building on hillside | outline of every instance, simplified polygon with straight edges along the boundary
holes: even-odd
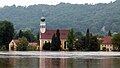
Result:
[[[102,40],[102,43],[100,45],[100,50],[103,51],[112,51],[113,50],[113,46],[111,38],[111,36],[107,36],[103,38],[99,38],[98,40]]]
[[[41,33],[41,42],[40,46],[41,44],[43,48],[43,44],[46,42],[44,41],[48,42],[51,42],[52,37],[56,32],[58,30],[46,30],[45,33]],[[59,30],[60,32],[60,36],[61,44],[61,48],[65,50],[67,49],[66,40],[69,30]]]
[[[12,40],[9,44],[9,51],[16,51],[17,46],[17,42],[18,44],[19,40]]]
[[[13,39],[9,44],[9,51],[16,51],[17,49],[17,43],[21,42],[17,39],[15,40]],[[36,50],[39,50],[39,44],[36,42],[29,42],[28,45],[31,46],[36,46]]]

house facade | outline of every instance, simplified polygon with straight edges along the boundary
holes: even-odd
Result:
[[[40,38],[41,42],[40,46],[42,46],[43,48],[43,46],[46,40],[46,42],[51,42],[53,40],[51,40],[53,35],[55,34],[57,30],[46,30],[45,33],[41,33],[41,40]],[[61,48],[65,50],[67,49],[67,45],[66,41],[69,30],[59,30],[60,32],[60,36],[61,44]]]
[[[19,40],[12,40],[9,44],[9,51],[16,51],[17,47],[17,42],[18,44]]]
[[[100,50],[103,51],[112,51],[113,50],[113,46],[111,38],[111,36],[106,36],[106,37],[99,39],[103,41],[102,42],[100,45]]]

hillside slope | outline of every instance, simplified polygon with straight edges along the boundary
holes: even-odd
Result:
[[[81,4],[81,5],[76,4],[62,3],[61,3],[57,5],[45,5],[41,4],[37,5],[31,5],[27,7],[19,6],[14,6],[16,5],[10,6],[6,6],[2,8],[0,8],[0,20],[8,20],[13,22],[17,30],[22,29],[31,29],[36,33],[38,32],[39,28],[39,24],[41,16],[42,16],[46,17],[47,27],[47,29],[66,29],[73,28],[77,30],[78,31],[85,32],[87,28],[90,28],[90,31],[96,33],[104,33],[109,31],[107,30],[111,30],[113,32],[120,32],[120,6],[120,1],[118,0],[116,1],[112,3],[112,2],[108,4],[102,4],[102,3],[94,5],[84,4],[86,5]]]

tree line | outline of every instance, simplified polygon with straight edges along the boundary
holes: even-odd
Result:
[[[39,31],[37,36],[33,34],[34,33],[30,30],[19,30],[17,33],[14,28],[13,23],[12,23],[8,21],[4,20],[5,21],[0,21],[0,50],[8,50],[9,48],[9,46],[8,46],[11,40],[13,39],[17,39],[22,40],[18,43],[19,47],[18,45],[17,50],[35,50],[35,47],[29,46],[28,47],[28,42],[38,42],[39,40]],[[99,51],[101,42],[96,39],[99,37],[103,37],[98,35],[93,35],[89,30],[88,28],[85,35],[84,35],[80,32],[75,32],[74,29],[70,29],[72,30],[69,30],[69,32],[67,36],[67,40],[66,38],[68,50],[73,51],[71,50],[86,51]],[[53,35],[51,40],[53,41],[49,42],[45,42],[43,48],[45,50],[59,51],[62,50],[60,46],[61,46],[60,34],[59,29],[58,29],[54,35]],[[112,35],[111,31],[109,29],[108,36],[111,36],[112,38],[112,42],[114,45],[114,50],[120,51],[120,45],[119,41],[120,43],[119,37],[120,39],[120,33]]]
[[[67,43],[68,47],[69,50],[73,50],[86,51],[99,51],[99,40],[98,42],[97,37],[92,35],[93,34],[89,32],[89,30],[88,28],[85,36],[80,36],[79,34],[75,34],[75,33],[72,28],[68,34],[67,41],[68,45]]]

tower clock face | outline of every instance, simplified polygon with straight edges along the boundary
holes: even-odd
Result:
[[[41,22],[40,25],[40,31],[41,33],[45,33],[46,29],[46,26],[45,22]]]
[[[46,29],[44,28],[40,29],[41,34],[42,33],[45,33]]]

